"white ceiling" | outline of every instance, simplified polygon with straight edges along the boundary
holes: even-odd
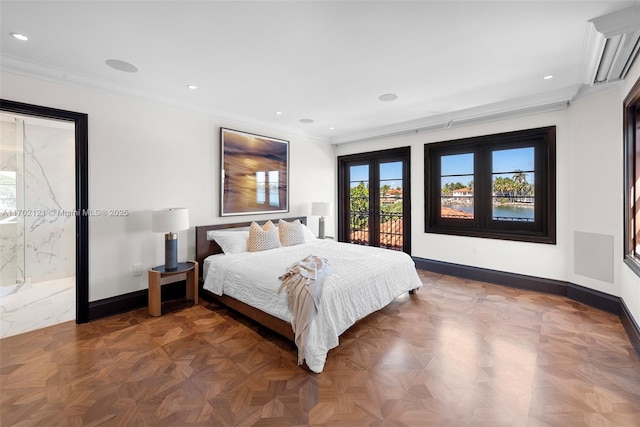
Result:
[[[226,118],[338,143],[415,126],[513,109],[534,108],[572,99],[582,87],[582,66],[587,20],[640,3],[636,1],[273,1],[1,1],[0,0],[1,68],[7,71],[124,93]],[[104,64],[108,58],[131,62],[141,69],[137,74],[117,71]],[[400,98],[391,102],[378,101],[379,95],[393,92]],[[23,43],[9,36],[10,31],[26,34],[31,40]],[[312,124],[300,123],[302,118],[314,119]],[[198,85],[198,90],[188,90],[186,84]],[[542,78],[549,74],[556,76],[549,81]]]

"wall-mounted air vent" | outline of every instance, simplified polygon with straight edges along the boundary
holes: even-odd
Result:
[[[640,6],[635,6],[590,20],[587,35],[585,57],[585,78],[584,83],[592,85],[612,82],[624,79],[636,56],[640,47]]]

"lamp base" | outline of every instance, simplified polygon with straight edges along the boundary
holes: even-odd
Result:
[[[170,232],[165,234],[165,270],[172,270],[177,269],[177,250],[178,246],[177,235],[178,234]]]
[[[325,219],[322,215],[319,219],[319,237],[320,239],[324,239],[325,237]]]

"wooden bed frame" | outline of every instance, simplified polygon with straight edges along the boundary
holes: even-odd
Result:
[[[195,227],[196,235],[196,260],[199,266],[199,295],[205,299],[217,301],[230,308],[244,315],[290,340],[294,342],[294,334],[290,323],[273,316],[226,295],[218,296],[203,288],[204,281],[203,272],[204,259],[210,255],[223,253],[221,247],[214,241],[207,240],[207,232],[211,230],[216,230],[245,227],[249,227],[252,221],[247,222],[198,226]],[[307,223],[307,217],[291,217],[282,219],[288,221],[300,220],[303,225]],[[276,225],[279,219],[270,219]],[[255,221],[262,224],[270,220]]]

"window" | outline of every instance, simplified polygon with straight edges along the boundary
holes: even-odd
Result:
[[[640,276],[640,199],[640,144],[640,78],[624,100],[623,118],[624,134],[624,189],[624,246],[625,262],[634,272]]]
[[[258,171],[256,174],[256,202],[262,205],[267,204],[267,198],[268,200],[268,205],[277,207],[280,205],[279,196],[279,171],[270,171],[266,172],[262,171]]]
[[[426,211],[425,232],[555,244],[555,127],[542,128],[425,144],[425,167]]]
[[[16,209],[16,190],[17,186],[16,177],[16,171],[0,171],[0,211],[10,212]]]

